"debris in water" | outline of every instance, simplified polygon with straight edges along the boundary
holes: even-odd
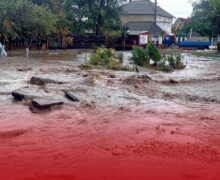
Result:
[[[64,91],[65,96],[70,100],[75,102],[79,102],[79,100],[72,92]]]
[[[12,96],[13,96],[15,100],[19,101],[26,100],[32,100],[32,99],[37,97],[37,96],[30,94],[17,90],[12,92]]]
[[[122,80],[123,83],[127,85],[132,85],[137,88],[138,86],[138,85],[146,83],[150,83],[149,82],[150,79],[145,77],[138,77],[138,78],[135,76],[131,76],[127,77],[123,79]]]
[[[43,86],[46,84],[64,84],[64,82],[52,80],[50,79],[38,77],[33,76],[30,80],[30,84],[36,85]]]
[[[53,106],[62,105],[64,104],[63,101],[50,99],[33,99],[32,101],[32,105],[37,108],[40,109],[47,109]]]
[[[33,69],[29,67],[21,67],[23,68],[18,68],[15,70],[22,72],[31,71]]]

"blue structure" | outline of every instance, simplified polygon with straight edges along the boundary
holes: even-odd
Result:
[[[178,40],[178,45],[179,47],[192,48],[205,49],[209,49],[209,46],[211,46],[211,41],[203,41],[189,40],[185,40],[181,41],[181,37],[179,37]],[[175,43],[175,39],[174,35],[168,35],[164,37],[162,43],[164,44],[162,45],[173,46]]]
[[[162,43],[164,45],[173,46],[175,42],[174,35],[168,35],[164,37]]]
[[[179,42],[179,47],[195,48],[202,49],[208,49],[209,47],[210,45],[211,47],[211,42],[209,41],[199,41],[185,40],[186,41]]]

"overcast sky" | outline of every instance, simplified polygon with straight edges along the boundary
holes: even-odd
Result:
[[[192,12],[192,2],[196,0],[158,0],[158,5],[169,12],[170,13],[176,17],[179,17],[186,18],[190,16]],[[153,1],[154,3],[154,0],[150,0]]]
[[[158,1],[158,5],[162,8],[170,13],[177,18],[179,17],[186,18],[190,16],[192,12],[192,3],[200,0],[156,0]],[[132,0],[135,1],[142,1],[140,0]],[[155,0],[150,0],[153,2],[155,2]],[[127,0],[128,3],[129,0]]]

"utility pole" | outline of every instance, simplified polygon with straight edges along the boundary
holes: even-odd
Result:
[[[154,43],[156,46],[156,41],[157,31],[157,27],[156,29],[157,25],[157,0],[155,0],[155,26],[154,39]]]

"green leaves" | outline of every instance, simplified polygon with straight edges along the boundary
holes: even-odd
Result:
[[[160,61],[161,57],[161,55],[159,49],[153,44],[149,44],[147,47],[150,59],[151,59],[156,63]]]
[[[15,0],[17,1],[10,0],[6,3],[2,0],[0,0],[0,6],[1,4],[4,8],[4,16],[0,16],[0,21],[1,27],[0,31],[1,34],[5,33],[9,36],[16,37],[18,37],[25,40],[26,41],[26,45],[29,46],[31,42],[31,41],[35,40],[40,37],[44,37],[50,35],[54,32],[56,31],[57,16],[51,12],[48,8],[34,4],[31,1],[27,0]],[[2,17],[7,17],[7,20],[6,18]]]
[[[220,34],[220,1],[218,0],[202,0],[198,2],[193,4],[192,24],[192,28],[199,33],[204,36],[209,36],[210,38],[213,34],[214,32],[214,35]]]
[[[148,48],[143,49],[145,48],[134,47],[132,50],[132,58],[135,64],[140,66],[149,65],[150,60]]]
[[[64,5],[70,25],[71,30],[73,33],[82,34],[88,31],[96,33],[96,35],[101,35],[106,34],[110,31],[118,31],[121,27],[120,19],[121,9],[121,0],[65,0]]]
[[[57,38],[61,38],[65,35],[72,33],[73,34],[83,34],[88,32],[92,32],[98,35],[104,35],[113,34],[120,31],[121,27],[120,19],[121,9],[121,5],[123,0],[15,0],[10,0],[6,1],[4,0],[0,0],[0,35],[9,37],[14,38],[24,39],[25,41],[34,40],[40,37],[44,38],[53,35]]]
[[[67,20],[69,21],[69,25],[72,33],[81,34],[85,33],[88,23],[88,18],[87,18],[89,15],[88,3],[87,0],[65,0],[64,3],[64,7],[67,14]]]
[[[113,49],[102,48],[98,48],[96,51],[96,52],[92,57],[91,55],[90,63],[93,65],[99,65],[106,66],[110,61],[110,60],[114,58],[114,53]]]
[[[146,48],[133,47],[135,48],[132,49],[132,58],[135,64],[140,66],[144,66],[147,65],[147,67],[150,63],[150,59],[154,61],[155,64],[161,60],[161,54],[158,48],[153,44],[148,44]]]
[[[7,4],[4,0],[0,0],[0,34],[2,38],[5,36],[9,35],[11,36],[15,36],[15,34],[13,30],[14,23],[11,19],[10,16],[11,18],[11,13],[9,12],[13,11],[14,4],[11,0],[7,1]]]

